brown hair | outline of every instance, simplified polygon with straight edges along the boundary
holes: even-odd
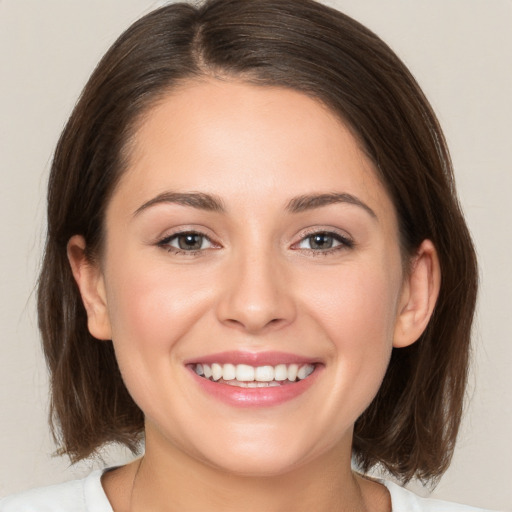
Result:
[[[71,235],[84,235],[91,259],[100,250],[105,207],[126,164],[126,148],[139,120],[167,91],[189,79],[206,75],[238,79],[257,84],[288,87],[317,98],[337,113],[352,129],[374,164],[397,209],[404,255],[411,255],[425,238],[433,241],[440,259],[442,282],[436,309],[423,336],[409,348],[394,349],[389,367],[377,396],[356,423],[352,452],[364,472],[379,463],[404,482],[415,476],[427,481],[441,475],[450,462],[460,421],[467,375],[470,334],[476,298],[477,272],[474,249],[456,197],[449,154],[436,117],[413,77],[392,51],[377,36],[346,15],[310,0],[210,0],[197,7],[182,3],[168,5],[138,20],[114,43],[91,76],[57,145],[51,171],[48,195],[48,236],[38,292],[39,323],[51,376],[51,419],[56,440],[73,461],[89,456],[106,442],[120,442],[135,450],[143,434],[143,414],[130,397],[119,372],[111,342],[99,342],[88,333],[86,313],[66,257],[66,245]]]

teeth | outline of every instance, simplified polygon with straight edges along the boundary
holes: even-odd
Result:
[[[227,381],[224,383],[235,387],[246,387],[244,388],[252,387],[250,388],[259,387],[279,387],[281,384],[275,381],[269,382],[255,382],[257,381],[249,382],[245,382],[234,380],[230,380],[232,381]]]
[[[226,380],[234,380],[236,377],[236,369],[234,365],[230,364],[224,364],[223,367],[223,379]]]
[[[297,364],[291,364],[293,365],[289,365],[287,371],[287,376],[288,380],[293,381],[295,381],[297,377],[298,372],[298,368],[299,368]]]
[[[312,373],[314,369],[315,368],[310,365],[307,365],[300,367],[298,371],[297,376],[299,380],[303,380],[304,379]]]
[[[277,365],[274,369],[274,379],[277,381],[283,381],[287,379],[288,377],[288,373],[287,366],[284,364],[279,364],[281,365]]]
[[[274,373],[275,375],[274,368],[271,366],[263,366],[261,367],[257,367],[255,370],[255,380],[261,382],[269,382],[274,380]]]
[[[235,375],[236,380],[241,381],[254,381],[255,371],[254,367],[248,365],[242,364],[240,364],[236,366],[236,377]]]
[[[297,364],[279,364],[275,366],[268,365],[256,367],[244,364],[234,365],[229,363],[222,365],[214,362],[212,365],[204,364],[196,364],[194,369],[197,374],[211,380],[216,381],[222,379],[227,384],[242,387],[258,387],[279,386],[281,382],[287,380],[291,382],[298,380],[303,380],[313,373],[315,366],[311,364],[307,364],[300,366]]]
[[[214,381],[216,381],[223,377],[223,367],[220,365],[216,363],[214,363],[211,368],[212,370],[212,377]]]

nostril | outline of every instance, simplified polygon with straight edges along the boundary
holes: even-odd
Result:
[[[273,318],[267,321],[265,319],[259,318],[255,315],[254,317],[249,316],[244,319],[239,320],[234,318],[228,318],[224,320],[225,324],[226,324],[232,327],[241,329],[247,332],[252,332],[265,331],[270,328],[277,328],[281,325],[285,324],[287,320],[280,318]]]
[[[294,301],[289,289],[277,280],[260,276],[256,279],[253,272],[249,277],[247,273],[229,282],[219,295],[216,311],[217,317],[224,325],[254,333],[271,329],[277,329],[293,322],[296,312]]]

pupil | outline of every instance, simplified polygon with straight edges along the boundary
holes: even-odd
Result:
[[[333,241],[332,237],[326,234],[317,234],[310,237],[311,248],[316,249],[328,249],[332,247]]]
[[[202,236],[197,234],[187,234],[179,237],[179,245],[180,249],[187,250],[196,250],[201,248],[202,244]]]

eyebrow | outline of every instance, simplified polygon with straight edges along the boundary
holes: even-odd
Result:
[[[288,203],[286,209],[293,213],[297,213],[330,205],[340,203],[348,203],[360,207],[366,211],[372,218],[377,219],[376,213],[366,204],[355,196],[347,193],[324,193],[320,194],[302,195],[292,199]]]
[[[195,208],[207,211],[218,212],[222,213],[225,212],[225,208],[221,199],[216,196],[208,194],[196,192],[185,193],[171,192],[164,192],[151,199],[138,208],[134,213],[134,217],[138,215],[143,211],[153,206],[164,203],[178,204]]]
[[[222,213],[226,212],[222,199],[217,196],[209,194],[197,192],[182,193],[176,192],[164,192],[146,202],[142,205],[133,213],[135,217],[145,210],[153,206],[166,203],[183,205],[207,211]],[[292,213],[298,213],[334,204],[343,203],[351,204],[362,208],[373,218],[377,219],[377,216],[371,208],[355,196],[347,193],[323,193],[319,194],[302,195],[293,198],[287,203],[286,210]]]

